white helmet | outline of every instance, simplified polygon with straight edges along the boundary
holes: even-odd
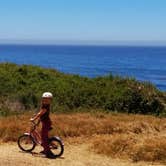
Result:
[[[42,96],[42,98],[53,98],[53,97],[52,93],[48,92],[44,92]]]

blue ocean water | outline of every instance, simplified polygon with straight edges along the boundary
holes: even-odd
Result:
[[[145,81],[149,81],[153,83],[160,89],[166,91],[166,47],[134,46],[69,46],[47,45],[0,45],[0,62],[13,62],[19,64],[28,64],[39,65],[45,67],[49,67],[57,69],[63,72],[68,73],[79,74],[83,76],[93,77],[105,75],[111,73],[117,75],[134,77],[138,80]]]

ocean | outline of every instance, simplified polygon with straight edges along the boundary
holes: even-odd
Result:
[[[56,69],[62,72],[83,75],[81,76],[93,77],[106,75],[111,73],[114,75],[119,75],[125,77],[134,77],[138,80],[143,81],[149,81],[156,85],[160,90],[166,91],[166,47],[154,46],[88,46],[50,45],[0,45],[0,63],[5,62],[10,62],[18,64],[27,64],[38,65],[43,67],[52,68]]]

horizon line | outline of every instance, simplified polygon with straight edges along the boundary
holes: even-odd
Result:
[[[42,40],[32,40],[28,39],[23,40],[9,39],[0,39],[0,45],[76,45],[95,46],[95,45],[98,46],[102,45],[105,46],[140,46],[166,46],[166,39],[165,41],[159,40]]]

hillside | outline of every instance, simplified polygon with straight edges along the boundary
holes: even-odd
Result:
[[[30,65],[19,65],[8,63],[1,63],[0,66],[0,114],[4,116],[12,113],[16,111],[20,111],[36,109],[40,102],[41,94],[45,91],[50,91],[54,94],[53,107],[53,111],[59,111],[64,112],[74,110],[82,111],[85,110],[89,110],[91,108],[99,110],[116,112],[137,113],[145,114],[164,115],[166,114],[165,104],[166,100],[166,94],[160,91],[154,86],[147,82],[140,82],[132,78],[124,78],[116,76],[111,75],[100,77],[92,78],[82,77],[78,75],[65,74],[60,72],[53,69],[48,69]]]

